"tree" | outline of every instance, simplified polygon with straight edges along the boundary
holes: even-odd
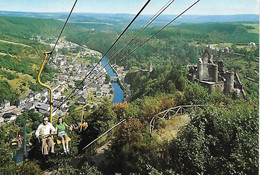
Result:
[[[192,47],[194,46],[190,47],[188,52],[187,55],[190,59],[189,60],[190,63],[197,63],[198,56],[197,55],[194,47]]]
[[[12,160],[13,156],[12,150],[7,149],[3,142],[1,142],[0,145],[0,174],[7,175],[11,174],[15,174],[15,162]]]
[[[107,82],[110,82],[111,80],[109,73],[108,75],[107,73],[105,79],[106,77],[105,81]]]
[[[66,48],[61,48],[60,50],[63,55],[67,55],[68,53],[68,49]]]
[[[175,84],[176,88],[180,91],[183,91],[185,89],[187,82],[186,84],[187,79],[183,77],[185,76],[181,75],[180,76],[176,81]]]
[[[22,175],[37,175],[35,174],[39,175],[43,174],[42,170],[41,170],[39,165],[35,162],[34,161],[30,161],[26,160],[27,161],[23,161],[16,171],[17,174]]]
[[[190,85],[189,86],[188,84],[184,90],[184,95],[186,100],[186,104],[205,104],[207,102],[208,98],[208,92],[202,87],[198,84],[196,83]]]
[[[220,108],[210,107],[200,113],[198,112],[193,115],[191,123],[184,128],[176,140],[174,140],[170,143],[169,150],[172,162],[172,163],[169,167],[173,168],[177,173],[184,174],[257,174],[258,170],[258,125],[258,110],[252,105],[242,102],[237,102],[233,105],[229,105],[226,109]]]
[[[129,103],[125,102],[123,103],[116,103],[112,105],[112,108],[113,110],[116,114],[118,119],[121,119],[126,117],[126,112],[129,108]]]
[[[82,138],[83,138],[80,144],[80,145],[79,149],[82,150],[82,148],[95,139],[100,135],[113,126],[116,122],[116,115],[112,109],[111,106],[110,101],[109,103],[106,99],[101,105],[96,108],[98,109],[94,109],[94,112],[90,114],[91,115],[85,117],[88,124],[88,128],[80,133]]]
[[[111,173],[119,172],[125,174],[127,174],[131,172],[140,172],[141,168],[141,162],[142,156],[138,153],[145,154],[146,154],[145,147],[146,146],[142,144],[144,138],[142,134],[143,126],[137,119],[130,119],[117,128],[115,133],[114,134],[112,142],[109,150],[107,154],[109,160],[108,163],[107,167],[111,167],[105,171],[109,171]]]
[[[18,99],[18,95],[17,91],[12,91],[11,88],[10,84],[5,80],[1,81],[3,80],[0,80],[0,103],[1,103],[5,100],[9,100],[12,104],[16,102],[15,101]]]

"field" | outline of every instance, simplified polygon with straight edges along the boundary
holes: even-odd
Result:
[[[252,27],[255,29],[248,29],[248,32],[251,33],[259,34],[259,24],[257,23],[243,23],[243,25]]]
[[[26,92],[30,91],[29,90],[29,82],[34,83],[36,82],[34,78],[33,80],[33,77],[27,74],[17,73],[17,72],[1,68],[0,70],[4,70],[13,74],[17,75],[17,77],[11,80],[9,80],[1,75],[0,76],[0,80],[4,80],[8,81],[8,82],[11,86],[11,90],[17,90],[20,95],[20,97],[25,98],[26,96]]]

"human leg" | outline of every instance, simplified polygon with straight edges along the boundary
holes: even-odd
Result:
[[[51,148],[51,153],[54,153],[54,145],[53,141],[51,137],[48,137],[48,152],[49,152]]]
[[[48,155],[48,151],[46,145],[46,138],[43,138],[42,141],[42,154],[44,155]]]
[[[65,145],[64,136],[62,135],[58,138],[60,138],[64,151],[64,153],[67,153]]]
[[[64,135],[66,145],[66,149],[69,154],[68,140],[68,136],[66,135]]]

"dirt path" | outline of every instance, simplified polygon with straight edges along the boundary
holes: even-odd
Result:
[[[13,55],[0,52],[0,56],[1,55],[5,56],[8,55],[10,56],[14,58],[18,57]]]
[[[2,42],[10,44],[18,45],[26,47],[31,47],[31,46],[20,43],[17,43],[9,41],[4,40],[0,40],[0,42]]]

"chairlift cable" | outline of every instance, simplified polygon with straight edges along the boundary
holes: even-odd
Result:
[[[67,18],[62,28],[62,30],[61,30],[59,35],[51,52],[49,53],[52,55],[54,50],[55,50],[56,47],[62,34],[64,30],[71,15],[73,11],[75,6],[76,6],[77,0],[75,0],[75,1]]]
[[[99,61],[90,71],[79,84],[79,85],[75,87],[72,91],[63,101],[54,111],[54,112],[62,106],[78,89],[79,91],[80,86],[82,86],[82,85],[87,78],[94,70],[97,66],[102,60],[106,55],[114,46],[124,34],[132,24],[145,8],[150,2],[152,0],[148,0],[145,4],[137,14],[127,26],[124,30],[120,35],[114,42],[106,52],[104,55]]]
[[[95,142],[103,136],[109,132],[113,129],[118,126],[124,122],[125,122],[126,119],[124,119],[112,127],[102,134],[87,145],[81,150],[84,150]]]
[[[195,2],[186,9],[181,13],[173,19],[158,31],[154,34],[151,36],[140,45],[134,49],[128,54],[126,55],[121,59],[119,60],[121,61],[126,57],[130,55],[145,44],[147,42],[162,31],[163,30],[173,22],[181,16],[186,12],[200,1],[201,0],[198,0]]]
[[[141,13],[150,2],[152,0],[148,0],[144,6],[142,8],[132,20],[127,26],[124,30],[119,36],[113,43],[105,53],[103,56],[96,64],[92,69],[85,77],[81,82],[79,85],[81,85],[91,73],[92,73],[99,63],[101,63],[101,62],[108,53],[115,45],[124,34],[136,19]]]
[[[113,60],[128,47],[142,32],[152,23],[168,8],[175,0],[171,0],[165,4],[151,19],[146,23],[148,24],[145,24],[143,28],[129,41],[131,42],[129,42],[118,52],[111,57],[110,62]],[[104,67],[105,68],[108,64],[109,66],[109,61]]]
[[[120,51],[112,56],[110,60],[111,61],[115,58],[127,48],[125,47],[128,47],[142,32],[152,23],[168,8],[175,0],[171,0],[163,6],[148,22],[148,23],[144,25],[144,26],[141,30],[141,31],[136,34],[130,41],[130,42],[123,47]],[[104,66],[105,67],[108,65]]]
[[[146,40],[139,46],[137,47],[133,50],[127,55],[125,56],[121,59],[119,60],[121,61],[127,56],[131,55],[134,52],[141,47],[147,42],[163,30],[173,22],[181,16],[186,12],[189,10],[201,0],[198,0],[195,2],[186,9],[172,20],[163,27],[158,31]],[[75,91],[80,89],[79,88],[86,79],[88,75],[90,75],[91,72],[87,74],[87,75],[77,87],[73,89],[73,90],[65,99],[54,111],[54,112],[60,108],[60,106],[62,106],[73,94],[73,93],[77,92]],[[106,74],[108,74],[106,73],[114,67],[112,65],[107,71],[97,78],[95,78],[95,80],[101,77]],[[101,62],[104,57],[102,57],[103,58],[99,61],[98,65]],[[93,70],[94,69],[90,70],[93,71]]]
[[[135,35],[135,37],[131,39],[131,41],[122,49],[117,53],[115,57],[119,55],[125,48],[133,42],[133,40],[135,40],[149,25],[161,15],[161,13],[165,11],[175,0],[171,0],[163,6],[147,23],[137,35]],[[92,72],[97,65],[98,64],[99,64],[106,55],[109,52],[106,52],[106,53],[102,58],[95,66],[88,74],[83,80],[80,84],[85,81],[86,77]],[[70,95],[76,92],[76,86],[75,90],[71,91],[73,92],[66,97],[65,101],[70,98]],[[108,64],[108,63],[103,67],[105,68]],[[55,112],[57,109],[54,110],[54,111]],[[56,107],[58,108],[61,106]],[[78,86],[80,86],[79,84]]]
[[[119,60],[120,61],[121,61],[126,57],[130,55],[145,44],[147,42],[163,30],[173,22],[181,16],[196,4],[201,0],[199,0],[197,1],[191,5],[181,13],[168,23],[158,31],[154,34],[151,36],[146,40],[139,46],[134,49],[128,54],[124,56],[124,57]],[[97,78],[95,79],[97,79],[105,75],[106,75],[109,70],[114,69],[114,68],[111,64],[111,66],[106,72],[102,74]]]

